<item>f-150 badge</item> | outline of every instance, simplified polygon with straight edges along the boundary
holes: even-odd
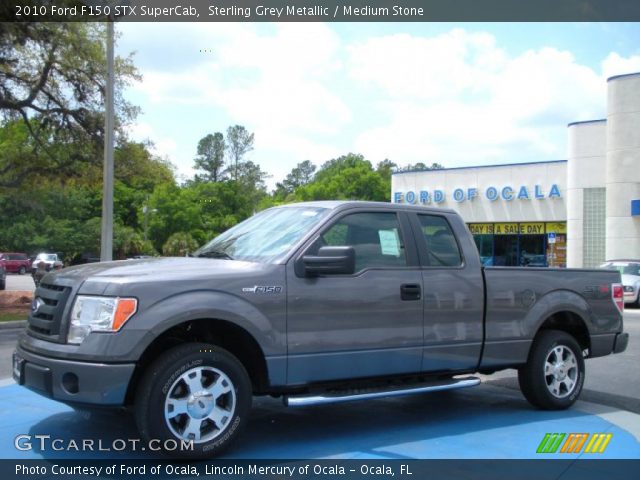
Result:
[[[277,294],[282,292],[282,286],[259,286],[258,285],[251,287],[244,287],[241,291],[249,293],[266,294]]]

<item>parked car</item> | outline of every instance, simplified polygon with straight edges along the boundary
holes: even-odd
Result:
[[[5,290],[6,286],[6,271],[3,264],[0,263],[0,290]]]
[[[187,443],[194,449],[167,452],[188,457],[208,457],[224,451],[239,435],[247,421],[254,394],[280,396],[291,407],[370,399],[476,386],[481,380],[472,373],[486,374],[517,367],[521,389],[528,402],[542,409],[567,409],[578,399],[585,381],[585,360],[625,351],[629,335],[623,331],[623,294],[619,271],[566,269],[482,267],[474,240],[460,216],[452,210],[389,203],[336,201],[293,204],[267,209],[228,230],[194,253],[194,258],[177,257],[98,263],[49,273],[35,293],[36,301],[13,358],[13,374],[16,382],[52,399],[73,404],[132,408],[142,439],[161,439],[160,445]]]
[[[611,270],[618,270],[621,274],[624,293],[624,300],[625,304],[630,304],[636,307],[640,308],[640,260],[610,260],[600,265],[600,268]]]
[[[0,262],[4,265],[6,272],[13,273],[18,273],[21,275],[25,274],[31,268],[31,263],[26,253],[0,253]]]
[[[59,259],[57,254],[53,253],[41,253],[36,256],[31,265],[32,273],[35,273],[37,269],[40,262],[44,262],[46,271],[50,271],[56,267],[62,268],[63,264],[61,260]]]

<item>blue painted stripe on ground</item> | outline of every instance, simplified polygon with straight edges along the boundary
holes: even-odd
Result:
[[[225,458],[244,459],[307,459],[312,458],[399,459],[501,458],[516,459],[539,458],[640,458],[640,443],[626,431],[596,415],[585,413],[577,409],[551,412],[535,410],[516,392],[500,388],[482,386],[472,389],[348,404],[295,408],[287,408],[275,399],[256,399],[247,429],[235,448],[227,454]],[[132,458],[161,458],[158,454],[147,452],[130,453],[108,452],[43,452],[38,448],[27,453],[14,449],[14,438],[21,434],[48,434],[55,438],[78,441],[87,438],[108,445],[116,438],[138,438],[133,419],[125,414],[108,411],[89,415],[77,412],[63,404],[47,399],[17,385],[0,387],[0,458],[87,458],[119,459]],[[613,438],[604,454],[535,454],[536,450],[545,433],[613,432]]]

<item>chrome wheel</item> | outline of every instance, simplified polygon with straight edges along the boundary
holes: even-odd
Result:
[[[170,430],[177,438],[198,443],[208,442],[217,437],[228,427],[236,409],[236,395],[234,385],[228,376],[220,370],[212,367],[204,366],[190,369],[178,377],[169,388],[165,401],[164,412],[165,420]]]
[[[570,395],[575,388],[578,380],[579,373],[578,364],[575,356],[571,349],[563,345],[556,345],[551,349],[547,355],[544,366],[544,370],[545,382],[550,393],[557,398],[564,398]]]

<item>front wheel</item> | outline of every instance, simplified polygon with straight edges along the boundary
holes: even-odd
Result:
[[[26,272],[26,268],[23,266],[21,266],[18,271],[19,275],[24,275]]]
[[[544,330],[537,335],[532,345],[527,364],[518,370],[518,377],[521,390],[527,400],[536,407],[552,410],[568,408],[576,401],[581,392],[584,383],[585,371],[585,365],[581,349],[574,337],[562,331],[554,330]]]
[[[202,458],[215,456],[225,450],[236,440],[245,424],[251,406],[252,390],[250,379],[244,367],[237,358],[225,350],[209,344],[189,343],[171,349],[157,359],[146,371],[136,395],[135,414],[140,435],[148,442],[152,440],[163,447],[166,453],[186,458]],[[192,448],[171,449],[174,444],[181,445],[192,445]]]

